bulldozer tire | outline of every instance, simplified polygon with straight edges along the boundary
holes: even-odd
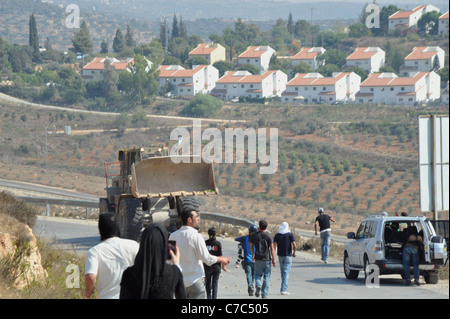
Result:
[[[187,197],[177,197],[177,199],[176,201],[178,214],[180,215],[183,210],[186,209],[190,209],[199,212],[199,204],[197,198],[194,196],[189,196]]]
[[[119,234],[121,238],[129,239],[138,241],[140,233],[143,227],[143,212],[141,203],[138,199],[134,198],[124,198],[120,203],[118,213]]]

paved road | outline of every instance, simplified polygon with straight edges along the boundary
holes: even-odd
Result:
[[[342,261],[338,259],[333,259],[327,264],[321,263],[319,254],[314,254],[303,252],[299,252],[292,265],[289,283],[290,296],[281,296],[279,292],[281,280],[279,268],[275,268],[272,273],[269,298],[276,299],[391,299],[449,299],[448,285],[423,285],[419,287],[405,287],[399,276],[391,276],[381,277],[379,288],[367,288],[362,273],[357,280],[347,280],[343,273]],[[34,230],[37,236],[56,238],[62,243],[69,245],[69,249],[74,249],[83,255],[86,250],[99,242],[99,235],[96,222],[48,217],[39,217]],[[234,299],[256,299],[247,295],[247,291],[243,269],[234,267],[237,254],[237,243],[230,239],[221,239],[225,256],[229,256],[233,258],[227,272],[223,272],[219,282],[220,289],[218,294],[219,298]]]

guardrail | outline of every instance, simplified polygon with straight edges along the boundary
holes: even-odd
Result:
[[[90,212],[91,208],[99,208],[99,202],[95,201],[71,199],[51,198],[35,197],[17,196],[21,199],[26,202],[38,204],[47,204],[47,209],[46,213],[48,217],[50,214],[49,205],[60,205],[67,206],[86,207],[86,217],[88,217]],[[238,226],[247,227],[247,228],[255,222],[240,218],[233,217],[218,213],[206,212],[200,212],[201,218],[214,221],[221,223],[230,224]]]
[[[99,202],[94,200],[72,199],[50,198],[35,197],[17,196],[19,198],[27,202],[39,204],[47,204],[46,216],[50,216],[50,204],[80,207],[86,207],[86,218],[88,218],[92,208],[99,208]],[[247,228],[253,225],[257,225],[257,222],[237,217],[228,216],[221,213],[205,212],[200,212],[200,216],[202,219],[209,220],[221,223],[244,227]],[[305,237],[314,237],[314,231],[296,230],[295,229],[294,234]],[[349,241],[348,239],[342,236],[333,235],[332,238],[335,242],[345,243]]]

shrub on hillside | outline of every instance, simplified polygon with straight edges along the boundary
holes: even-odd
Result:
[[[33,207],[5,192],[0,192],[0,214],[8,215],[13,217],[19,221],[26,224],[31,228],[33,228],[35,224],[37,217],[37,210]]]
[[[190,101],[184,108],[181,112],[182,115],[197,117],[209,117],[215,114],[215,112],[221,108],[222,104],[220,100],[209,95],[198,94],[192,99]]]

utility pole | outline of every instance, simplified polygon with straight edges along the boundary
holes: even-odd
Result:
[[[46,162],[46,175],[48,171],[48,127],[47,125],[43,126],[45,127],[45,146]]]

